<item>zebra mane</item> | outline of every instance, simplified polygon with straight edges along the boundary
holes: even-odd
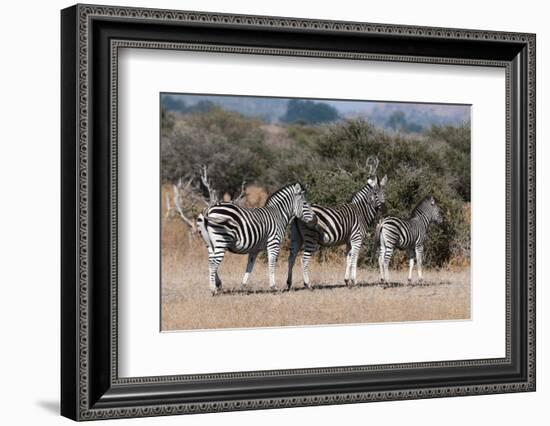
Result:
[[[301,183],[297,182],[295,183],[288,184],[279,189],[268,196],[265,203],[266,206],[270,204],[270,202],[271,202],[282,193],[289,188],[291,188],[298,183],[303,190],[303,186]]]

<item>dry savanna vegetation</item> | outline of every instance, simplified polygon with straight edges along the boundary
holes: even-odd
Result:
[[[345,266],[343,251],[337,249],[317,255],[311,266],[312,290],[305,289],[302,282],[299,261],[295,266],[294,281],[291,291],[273,292],[269,290],[266,257],[258,259],[247,289],[242,291],[240,284],[246,265],[246,256],[227,253],[220,269],[224,291],[215,297],[211,295],[208,286],[207,250],[200,236],[192,234],[184,223],[176,217],[166,217],[162,227],[162,276],[161,327],[162,331],[225,328],[295,326],[306,325],[466,319],[470,318],[470,282],[469,267],[448,266],[437,270],[426,269],[424,283],[419,283],[413,274],[413,284],[407,284],[407,270],[405,261],[392,270],[392,284],[380,284],[378,270],[363,265],[358,271],[359,285],[349,288],[342,283]],[[277,270],[277,285],[281,290],[286,286],[287,260],[288,251],[284,250],[280,257]],[[262,191],[253,189],[250,196],[262,198]],[[170,189],[165,186],[164,193]]]
[[[166,330],[288,326],[403,321],[455,320],[470,318],[470,127],[468,110],[462,107],[461,120],[445,121],[454,106],[388,105],[369,114],[345,115],[345,111],[328,102],[239,97],[208,97],[171,95],[161,99],[162,256],[161,329]],[[378,176],[388,175],[385,195],[388,214],[406,218],[417,203],[428,194],[434,196],[443,212],[443,223],[431,227],[425,244],[424,281],[419,284],[415,270],[412,284],[407,284],[407,259],[404,251],[396,251],[390,265],[392,283],[380,284],[373,223],[359,256],[358,284],[350,288],[344,285],[345,258],[344,247],[322,249],[315,254],[310,268],[313,290],[303,289],[300,260],[296,261],[292,291],[269,291],[265,254],[258,258],[246,291],[239,288],[248,257],[227,252],[219,270],[223,286],[222,293],[212,297],[208,283],[208,253],[195,225],[196,218],[205,207],[220,200],[231,201],[245,207],[263,206],[267,196],[288,183],[301,182],[307,190],[308,202],[331,206],[346,202],[365,185],[371,171],[365,166],[371,157],[379,159]],[[288,237],[283,244],[276,275],[278,289],[286,288]]]

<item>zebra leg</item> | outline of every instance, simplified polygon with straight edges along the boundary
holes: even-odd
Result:
[[[218,268],[224,257],[225,249],[223,249],[220,251],[215,251],[209,248],[209,260],[208,258],[209,273],[210,289],[213,295],[217,294],[220,289],[221,289],[222,285],[221,281],[218,275]]]
[[[296,218],[291,225],[291,244],[288,262],[287,289],[290,289],[292,286],[293,268],[295,264],[295,261],[302,246],[303,242],[303,237],[300,232],[298,223]]]
[[[419,282],[423,282],[422,271],[423,251],[423,246],[420,246],[416,247],[416,252],[417,264],[418,270]]]
[[[304,245],[302,259],[302,270],[304,285],[306,288],[310,288],[309,266],[311,258],[316,251],[317,251],[319,247],[319,242],[318,233],[312,234],[306,233],[304,236]]]
[[[277,290],[275,278],[275,270],[278,257],[279,253],[279,244],[271,248],[268,247],[268,264],[270,288],[273,290]]]
[[[357,273],[357,268],[358,258],[360,250],[361,244],[361,240],[353,242],[352,241],[351,248],[351,285],[355,285],[357,281],[356,277]]]
[[[380,232],[379,239],[379,254],[378,258],[380,273],[380,281],[383,283],[388,281],[385,271],[385,259],[386,247],[386,243],[383,232]]]
[[[346,285],[348,285],[351,272],[352,268],[352,247],[349,241],[346,245],[346,267],[344,281]]]
[[[386,241],[383,230],[380,233],[379,239],[380,244],[378,256],[378,265],[380,268],[380,282],[384,282],[389,283],[390,279],[390,275],[388,270],[391,256],[392,254],[392,249],[386,245]]]
[[[304,251],[302,257],[302,270],[304,285],[307,288],[312,288],[310,287],[309,266],[310,260],[312,256],[314,253],[313,251],[304,249]]]
[[[389,247],[386,247],[384,254],[383,260],[384,264],[384,278],[387,284],[390,282],[389,273],[389,263],[393,253],[393,248]]]
[[[241,285],[242,288],[246,288],[249,277],[253,269],[258,253],[256,252],[254,253],[249,253],[248,258],[248,260],[245,273],[242,280]]]
[[[409,262],[409,266],[408,283],[411,283],[412,281],[412,273],[414,266],[414,259],[415,255],[414,251],[410,251],[408,252]]]

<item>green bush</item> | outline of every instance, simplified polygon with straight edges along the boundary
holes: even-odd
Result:
[[[387,214],[407,219],[418,202],[427,195],[433,195],[444,212],[444,222],[439,225],[432,225],[425,246],[425,262],[427,266],[443,266],[454,257],[469,258],[470,234],[464,211],[465,202],[469,202],[470,171],[469,166],[469,129],[466,125],[460,128],[449,127],[441,128],[435,127],[420,135],[389,134],[382,132],[363,120],[350,120],[328,126],[315,149],[324,165],[309,172],[304,180],[309,190],[308,198],[313,202],[330,205],[348,201],[354,193],[365,184],[368,170],[363,166],[370,155],[376,155],[380,160],[377,175],[387,174],[389,179],[386,191]],[[377,265],[377,249],[374,243],[374,231],[365,242],[366,250],[362,252],[361,261],[372,266]],[[405,254],[396,253],[395,263],[405,260]]]
[[[259,181],[273,162],[276,153],[265,143],[266,138],[260,121],[245,118],[237,113],[229,112],[216,108],[204,113],[191,115],[176,121],[172,130],[161,138],[161,168],[163,181],[175,181],[181,177],[194,177],[198,180],[198,168],[202,165],[206,165],[214,188],[222,194],[227,193],[233,196],[240,192],[243,179],[249,183]]]

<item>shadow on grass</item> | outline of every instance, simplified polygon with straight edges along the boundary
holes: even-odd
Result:
[[[354,285],[338,284],[315,284],[308,287],[303,286],[273,290],[269,288],[234,288],[230,289],[224,288],[216,295],[219,296],[246,295],[265,294],[278,295],[284,293],[291,293],[303,291],[317,292],[318,291],[327,291],[347,288],[350,290],[365,288],[371,288],[378,287],[384,289],[426,287],[431,287],[445,285],[450,285],[451,281],[427,282],[415,282],[411,283],[395,282],[380,282],[359,282]]]

